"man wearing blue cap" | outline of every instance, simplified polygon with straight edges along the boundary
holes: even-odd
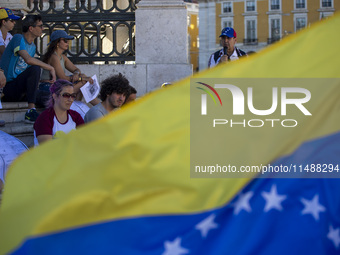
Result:
[[[235,45],[237,41],[236,38],[236,33],[234,29],[230,27],[227,27],[222,30],[220,37],[221,39],[221,46],[223,46],[222,50],[217,51],[211,55],[209,59],[208,66],[209,68],[221,63],[238,59],[243,56],[244,56],[248,55],[243,51],[237,48]]]
[[[14,35],[5,50],[1,59],[0,66],[4,71],[7,81],[6,85],[3,89],[4,98],[1,100],[6,101],[27,101],[28,105],[28,110],[25,115],[25,122],[33,123],[37,119],[38,114],[35,108],[36,96],[37,87],[40,79],[41,68],[48,70],[50,74],[51,83],[56,80],[56,76],[54,68],[50,65],[43,62],[35,58],[36,48],[34,41],[36,38],[41,36],[43,28],[42,20],[40,15],[28,15],[23,19],[22,26],[23,34],[18,34]]]

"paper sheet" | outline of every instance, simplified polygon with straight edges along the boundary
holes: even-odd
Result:
[[[94,81],[93,84],[91,84],[88,82],[83,86],[80,89],[83,95],[86,102],[87,103],[91,101],[97,97],[99,93],[100,89],[99,82],[98,84],[97,76],[95,75],[91,77],[93,80]]]

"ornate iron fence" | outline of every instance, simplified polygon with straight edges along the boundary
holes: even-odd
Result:
[[[282,38],[278,37],[273,37],[271,38],[267,38],[267,44],[271,44],[276,42],[280,40]]]
[[[37,48],[37,54],[40,56],[45,53],[50,34],[55,30],[62,29],[76,38],[70,42],[70,47],[67,53],[70,59],[74,63],[92,63],[95,61],[107,62],[115,61],[122,63],[135,60],[135,51],[134,38],[135,20],[136,0],[34,0],[28,0],[29,13],[41,14],[44,26],[43,35],[36,40]]]

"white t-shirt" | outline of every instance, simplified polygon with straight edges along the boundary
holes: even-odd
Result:
[[[0,46],[3,46],[3,44],[6,48],[8,44],[9,43],[13,36],[8,32],[6,37],[4,40],[2,33],[0,29]]]
[[[36,147],[38,145],[38,141],[36,137],[40,135],[52,135],[53,139],[60,137],[66,134],[75,129],[80,125],[82,125],[84,122],[81,116],[78,112],[71,110],[67,110],[68,117],[66,123],[60,123],[57,118],[53,109],[54,108],[49,108],[40,114],[34,124],[34,143]]]

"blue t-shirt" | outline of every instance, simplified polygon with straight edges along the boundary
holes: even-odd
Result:
[[[3,54],[1,59],[0,66],[4,71],[5,77],[6,75],[7,82],[11,81],[28,68],[29,66],[24,60],[17,52],[21,50],[26,50],[31,57],[34,57],[36,51],[36,47],[34,43],[29,44],[25,39],[23,35],[19,34],[15,34],[9,43],[6,48]]]

